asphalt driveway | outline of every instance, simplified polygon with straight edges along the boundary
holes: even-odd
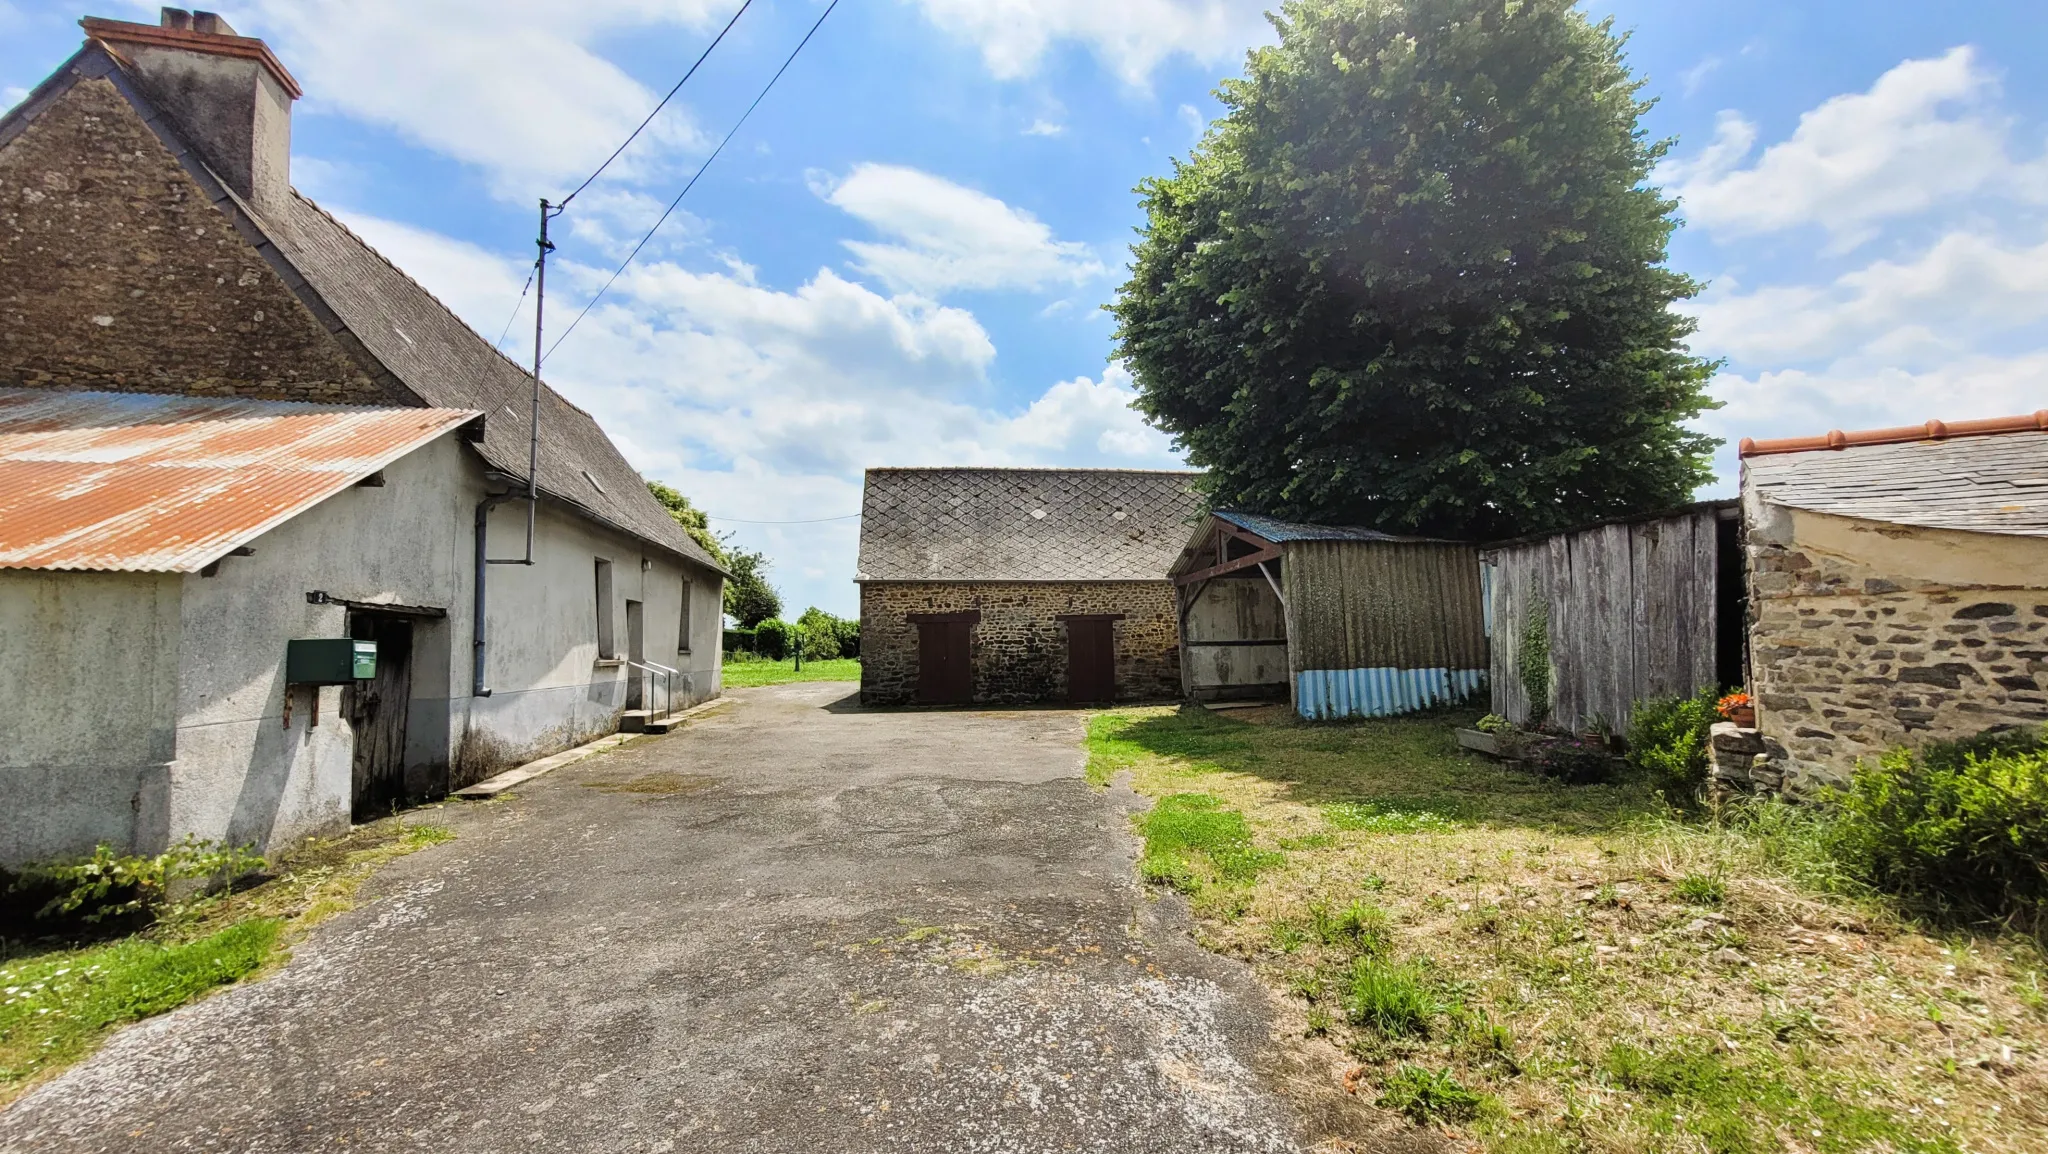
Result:
[[[398,861],[371,884],[377,899],[319,928],[282,972],[122,1032],[95,1057],[0,1113],[0,1148],[9,1151],[792,1151],[1275,1151],[1296,1149],[1298,1119],[1257,1074],[1266,1031],[1248,974],[1194,945],[1176,905],[1148,897],[1133,881],[1128,795],[1093,790],[1081,780],[1081,715],[1067,712],[864,712],[850,706],[847,685],[811,684],[738,691],[735,703],[675,734],[560,770],[497,802],[444,812],[461,838]]]

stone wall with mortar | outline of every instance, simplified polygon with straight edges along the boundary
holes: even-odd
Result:
[[[0,149],[0,384],[340,403],[418,403],[387,394],[300,301],[258,250],[243,237],[107,79],[81,79]]]
[[[911,614],[980,610],[981,617],[970,633],[975,702],[997,704],[1065,701],[1067,693],[1067,631],[1060,614],[1125,614],[1114,624],[1117,696],[1120,701],[1169,700],[1181,697],[1177,602],[1170,582],[865,583],[861,596],[862,702],[873,705],[901,705],[914,703],[919,671],[917,626],[908,619]]]
[[[1756,698],[1761,732],[1784,747],[1786,790],[1794,792],[1843,777],[1857,764],[1898,746],[1969,736],[1999,725],[2039,726],[2048,719],[2048,543],[2040,539],[1926,529],[1863,521],[1752,503],[1749,515],[1751,689]]]

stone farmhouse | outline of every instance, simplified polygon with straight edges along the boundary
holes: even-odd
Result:
[[[873,705],[1134,701],[1178,698],[1182,693],[1177,596],[1167,574],[1203,509],[1191,472],[1082,469],[951,468],[886,468],[867,471],[857,578],[861,588],[862,702]]]
[[[1871,759],[1896,746],[1972,735],[2001,724],[2039,726],[2048,714],[2048,409],[2028,416],[1743,443],[1742,509],[1749,567],[1751,684],[1762,734],[1782,746],[1786,789],[1843,776],[1859,759]]]
[[[148,853],[187,836],[262,847],[339,830],[406,797],[430,795],[719,693],[723,571],[668,515],[595,422],[498,353],[417,284],[289,184],[291,108],[300,88],[269,49],[208,14],[165,9],[161,26],[85,19],[86,44],[0,121],[0,865],[91,851],[97,843]]]

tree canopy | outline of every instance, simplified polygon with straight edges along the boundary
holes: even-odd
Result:
[[[1648,141],[1637,123],[1646,103],[1609,22],[1592,23],[1567,0],[1290,0],[1275,20],[1281,42],[1250,54],[1245,77],[1224,82],[1218,94],[1227,109],[1186,161],[1138,188],[1148,218],[1116,304],[1119,350],[1137,378],[1139,408],[1207,471],[1215,503],[1285,516],[1453,536],[1503,536],[1678,505],[1709,477],[1712,441],[1681,424],[1712,406],[1703,389],[1715,366],[1685,349],[1692,323],[1670,309],[1700,286],[1664,265],[1675,205],[1647,180],[1669,143]]]
[[[707,515],[696,508],[687,496],[665,483],[649,480],[646,484],[650,492],[679,524],[722,566],[733,575],[724,585],[724,612],[744,627],[753,628],[763,621],[778,617],[783,610],[779,593],[765,579],[771,564],[764,553],[747,553],[732,549],[709,529]]]

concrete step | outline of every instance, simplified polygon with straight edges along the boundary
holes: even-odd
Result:
[[[666,729],[657,730],[649,728],[650,723],[656,719],[655,711],[643,709],[625,711],[621,716],[620,732],[625,733],[660,732],[665,733]]]

